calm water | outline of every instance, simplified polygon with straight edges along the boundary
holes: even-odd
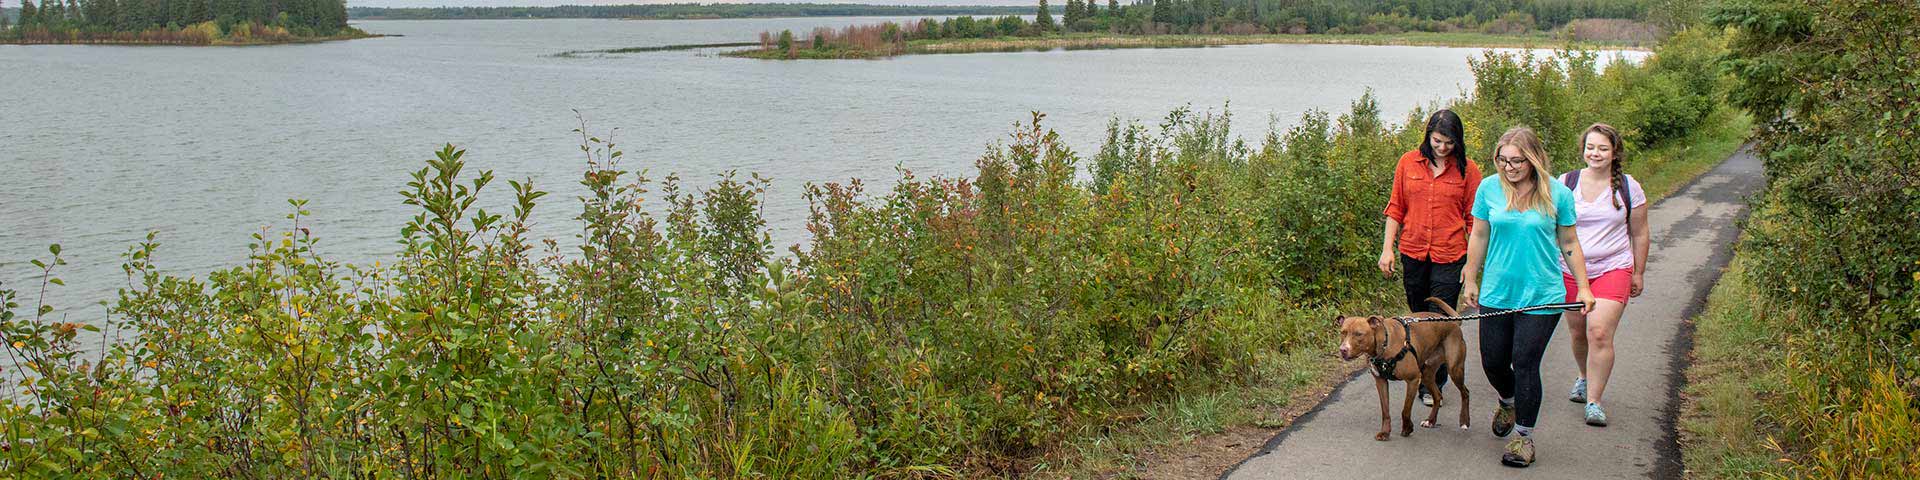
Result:
[[[585,58],[550,57],[565,50],[752,40],[761,30],[875,22],[876,18],[677,21],[550,20],[360,22],[361,29],[400,37],[309,45],[240,48],[0,46],[0,237],[0,283],[29,291],[31,258],[44,257],[46,243],[61,242],[72,265],[63,270],[70,286],[53,297],[79,321],[95,321],[104,311],[93,305],[124,283],[118,256],[150,230],[160,231],[160,266],[174,273],[196,275],[244,261],[249,235],[266,226],[284,226],[288,198],[310,199],[311,228],[330,257],[360,263],[390,257],[409,211],[396,193],[443,142],[466,148],[472,169],[493,169],[502,180],[493,192],[503,203],[509,179],[529,177],[552,194],[536,214],[539,236],[566,240],[573,234],[580,156],[575,109],[598,131],[616,129],[630,167],[647,167],[656,178],[675,171],[696,187],[729,170],[759,172],[775,180],[765,209],[778,246],[803,242],[804,184],[862,178],[884,189],[899,165],[920,174],[966,174],[983,149],[1036,109],[1080,151],[1094,150],[1110,117],[1153,122],[1181,104],[1217,110],[1230,100],[1242,136],[1257,140],[1273,117],[1284,128],[1309,109],[1342,110],[1370,86],[1393,122],[1414,106],[1457,96],[1471,80],[1466,61],[1480,49],[1280,45],[1164,50],[1119,50],[914,56],[882,61],[773,62],[716,57],[712,51],[679,51]]]

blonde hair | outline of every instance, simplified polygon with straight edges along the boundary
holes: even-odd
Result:
[[[1515,183],[1507,180],[1504,175],[1500,175],[1502,190],[1506,194],[1510,211],[1538,210],[1551,219],[1557,217],[1551,190],[1552,182],[1550,175],[1551,161],[1541,139],[1530,127],[1516,126],[1504,133],[1497,142],[1493,153],[1496,163],[1501,156],[1500,151],[1507,146],[1515,146],[1532,166],[1533,191],[1524,198],[1520,197]]]

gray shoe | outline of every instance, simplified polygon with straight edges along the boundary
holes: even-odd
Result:
[[[1603,427],[1607,426],[1608,421],[1605,413],[1597,403],[1586,403],[1585,410],[1585,424],[1592,426]]]
[[[1491,424],[1493,434],[1497,437],[1506,437],[1513,429],[1516,417],[1516,413],[1513,407],[1509,405],[1499,404],[1496,414]]]
[[[1569,401],[1576,403],[1586,403],[1587,399],[1587,381],[1584,377],[1576,380],[1569,394]]]
[[[1420,402],[1425,406],[1430,407],[1435,406],[1435,400],[1433,396],[1429,393],[1425,391],[1421,391],[1419,395]]]
[[[1520,436],[1510,441],[1506,446],[1502,459],[1502,464],[1510,467],[1523,468],[1530,466],[1535,461],[1535,453],[1533,443],[1528,436]]]

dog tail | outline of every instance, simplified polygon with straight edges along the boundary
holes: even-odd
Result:
[[[1446,316],[1458,316],[1457,312],[1445,300],[1435,297],[1430,297],[1426,299],[1427,303],[1437,306],[1441,309]]]

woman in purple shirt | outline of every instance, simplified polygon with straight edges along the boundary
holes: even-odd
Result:
[[[1586,168],[1564,174],[1560,180],[1575,192],[1576,229],[1585,257],[1585,271],[1597,302],[1590,313],[1567,311],[1564,318],[1571,334],[1572,353],[1582,375],[1575,383],[1569,395],[1570,401],[1586,403],[1584,414],[1586,424],[1605,427],[1608,421],[1600,403],[1612,370],[1615,357],[1614,334],[1630,297],[1638,297],[1642,291],[1650,242],[1645,194],[1640,184],[1622,171],[1624,159],[1621,139],[1617,129],[1605,124],[1593,124],[1581,136]],[[1573,271],[1562,263],[1563,281],[1570,286],[1574,284]]]

